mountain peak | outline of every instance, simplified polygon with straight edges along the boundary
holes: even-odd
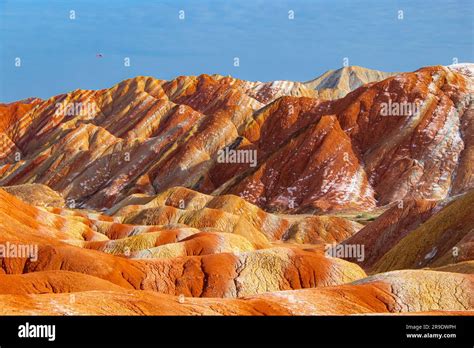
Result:
[[[378,82],[396,74],[397,73],[392,73],[369,69],[358,66],[348,66],[334,70],[330,70],[310,81],[304,83],[306,87],[317,91],[320,97],[331,100],[338,99],[343,97],[352,91],[365,84],[373,82]]]

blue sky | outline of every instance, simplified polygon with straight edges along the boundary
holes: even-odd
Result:
[[[474,1],[470,0],[295,0],[291,1],[277,0],[147,0],[62,0],[0,0],[0,102],[8,102],[32,96],[45,98],[79,88],[88,89],[106,88],[124,79],[139,75],[148,75],[164,79],[170,79],[180,75],[193,75],[218,73],[244,79],[265,81],[285,79],[299,81],[307,81],[330,69],[342,67],[343,57],[349,57],[349,65],[358,65],[386,71],[411,71],[423,66],[440,64],[449,65],[455,56],[461,62],[474,61]],[[130,57],[131,67],[124,67],[124,57]],[[240,57],[240,67],[234,67],[234,57]],[[185,11],[185,20],[178,19],[180,9]],[[404,20],[397,19],[398,10],[403,10]],[[15,57],[21,58],[21,67],[15,67]],[[287,19],[289,10],[294,11],[294,20]],[[71,9],[75,11],[76,20],[69,19]],[[103,58],[95,57],[100,52]]]

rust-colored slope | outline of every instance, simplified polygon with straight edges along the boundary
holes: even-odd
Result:
[[[335,116],[323,116],[317,124],[310,127],[287,144],[266,160],[262,162],[256,171],[229,189],[231,193],[239,194],[247,200],[275,211],[315,209],[319,211],[350,209],[372,209],[375,205],[374,192],[368,181],[363,168],[352,148],[351,141],[341,129]]]
[[[246,236],[249,240],[265,244],[264,237],[270,241],[292,239],[301,243],[310,243],[339,242],[347,238],[360,229],[362,225],[339,217],[323,216],[282,216],[268,213],[239,197],[233,195],[211,196],[181,187],[177,187],[165,191],[154,197],[141,198],[138,202],[143,204],[128,204],[136,201],[121,202],[110,210],[124,222],[136,224],[174,224],[179,223],[198,228],[211,228],[227,232],[237,233]]]
[[[57,270],[83,273],[106,280],[123,287],[135,289],[148,290],[177,295],[182,294],[195,297],[239,297],[263,292],[342,284],[364,277],[365,273],[357,265],[338,259],[327,259],[322,254],[300,251],[288,248],[276,248],[238,254],[223,253],[210,255],[182,257],[167,259],[141,260],[127,259],[99,252],[65,245],[39,247],[39,260],[35,262],[23,259],[5,260],[2,267],[4,273],[15,274]]]
[[[146,244],[146,238],[136,240],[141,236],[146,237],[155,246],[161,235],[153,235],[153,230],[134,231],[143,233],[136,236],[135,244],[131,239],[122,241],[122,245],[117,245],[119,239],[115,240],[115,246],[110,244],[106,235],[92,229],[95,223],[82,216],[61,216],[30,206],[0,189],[0,243],[36,245],[38,252],[34,257],[2,257],[0,274],[18,274],[47,271],[68,271],[90,275],[129,289],[151,290],[170,294],[203,297],[239,297],[263,292],[340,284],[362,278],[366,275],[359,266],[339,259],[329,259],[318,253],[283,247],[254,251],[251,242],[242,237],[218,232],[212,233],[196,233],[177,242],[166,242],[159,247],[168,249],[160,252]],[[129,253],[124,253],[123,258],[97,250],[114,252],[114,248],[119,251],[129,247]],[[202,256],[179,256],[209,254]],[[86,247],[98,249],[92,251]]]
[[[26,115],[30,111],[43,101],[37,98],[30,98],[23,100],[7,104],[0,103],[0,133],[5,133],[14,141],[16,142],[19,129],[18,128],[11,128],[12,124],[19,125],[22,121],[22,117]],[[17,132],[13,131],[16,130]]]
[[[52,207],[56,207],[61,208],[65,207],[65,202],[62,196],[47,186],[39,184],[25,184],[21,185],[7,186],[2,187],[2,189],[14,196],[18,197],[23,201],[34,206]]]
[[[80,241],[106,238],[92,230],[89,226],[75,219],[70,219],[47,212],[29,205],[17,198],[0,189],[0,226],[1,230],[0,237],[0,242],[35,243],[42,243],[55,245],[59,245],[61,240],[76,240]]]
[[[319,210],[369,209],[376,203],[382,205],[405,198],[424,199],[443,199],[451,193],[461,193],[472,188],[472,113],[473,77],[463,70],[439,66],[420,69],[412,73],[397,74],[382,81],[363,85],[340,100],[324,101],[317,99],[300,85],[291,83],[259,84],[216,75],[183,76],[171,81],[156,80],[150,77],[139,77],[124,81],[109,89],[97,91],[78,90],[49,99],[24,112],[11,107],[9,121],[4,125],[6,137],[2,143],[4,156],[0,163],[0,184],[42,183],[61,193],[66,199],[73,200],[76,207],[107,208],[135,193],[153,195],[175,186],[183,186],[207,193],[233,192],[265,208],[290,212],[295,211],[294,204],[282,203],[280,198],[294,199],[301,212]],[[226,148],[234,150],[256,150],[257,162],[255,168],[248,163],[220,163],[218,153]],[[386,103],[414,103],[419,106],[419,112],[409,115],[383,116],[381,110]],[[58,105],[65,107],[71,104],[91,107],[78,114],[58,113]],[[329,188],[323,185],[324,177],[329,177]],[[14,138],[7,135],[19,128]],[[308,184],[310,174],[316,176]],[[265,192],[257,184],[267,186]]]
[[[463,156],[463,152],[469,151],[470,146],[466,139],[471,136],[460,132],[461,126],[470,116],[467,110],[474,91],[470,85],[471,77],[467,77],[445,67],[438,66],[421,69],[413,73],[400,74],[380,82],[364,86],[351,93],[344,98],[334,102],[333,112],[338,115],[341,126],[350,135],[354,146],[358,148],[365,164],[366,172],[376,192],[379,204],[385,204],[405,198],[443,199],[448,195],[456,170],[465,171],[457,165],[459,156]],[[384,103],[400,103],[409,103],[416,106],[414,114],[406,113],[383,115],[382,110]],[[470,188],[468,184],[459,190],[465,191]]]
[[[351,147],[357,156],[357,162],[361,164],[362,175],[368,177],[370,185],[374,187],[375,196],[381,205],[405,198],[436,199],[445,198],[452,187],[460,193],[472,187],[469,159],[471,155],[470,101],[473,95],[472,77],[444,67],[430,67],[411,73],[400,74],[380,82],[363,86],[339,100],[332,102],[307,104],[305,112],[301,102],[288,97],[275,101],[254,116],[255,121],[248,123],[242,134],[244,138],[232,143],[232,148],[258,151],[259,168],[251,170],[248,165],[227,166],[239,175],[233,177],[230,169],[222,169],[223,165],[216,165],[216,175],[211,168],[211,180],[216,187],[225,182],[233,186],[233,192],[254,200],[258,204],[264,206],[267,202],[253,197],[256,191],[263,190],[253,178],[259,174],[267,164],[266,160],[273,152],[282,152],[281,147],[290,142],[312,124],[317,124],[324,114],[336,114],[343,131],[349,135]],[[415,105],[413,114],[395,113],[384,116],[382,109],[387,105],[395,104],[399,106],[405,104]],[[263,180],[271,180],[294,173],[278,167],[269,169]],[[306,164],[305,157],[293,151],[290,159],[302,165]],[[333,162],[328,161],[323,163],[327,174],[333,171]],[[334,199],[322,200],[325,204],[337,203]],[[453,187],[453,181],[459,171],[458,184]],[[351,159],[351,152],[343,151],[345,158]],[[367,191],[361,191],[358,198],[363,199]],[[331,153],[338,154],[339,148],[334,146]],[[347,192],[353,185],[345,184],[344,188]],[[314,139],[314,135],[307,135],[305,139]],[[338,142],[344,143],[344,137],[339,137]],[[302,194],[301,190],[295,190],[297,196]],[[335,165],[342,165],[339,158]],[[464,159],[458,164],[458,158]],[[222,192],[223,186],[217,192]]]
[[[46,271],[23,274],[8,275],[0,274],[0,294],[25,294],[72,293],[95,290],[98,291],[121,291],[123,288],[112,283],[99,278],[75,272],[61,271]]]
[[[32,314],[41,315],[87,314],[98,315],[316,315],[390,313],[458,314],[471,315],[474,304],[470,295],[473,289],[473,276],[439,272],[416,271],[390,272],[378,277],[367,278],[364,282],[332,287],[267,293],[240,299],[223,299],[175,297],[144,291],[91,291],[72,294],[16,295],[0,295],[0,314],[28,315]],[[56,306],[50,305],[53,300]]]
[[[452,263],[473,260],[474,216],[474,191],[472,190],[467,193],[454,199],[426,221],[403,238],[374,265],[374,271],[379,272],[400,269],[444,266]]]
[[[42,102],[40,101],[42,100],[35,98],[28,99],[8,104],[0,104],[0,161],[3,161],[7,160],[8,162],[16,160],[21,155],[22,151],[17,145],[17,141],[26,128],[28,127],[31,121],[28,117],[29,112]],[[8,165],[3,168],[0,168],[0,175],[7,169]]]
[[[374,222],[370,223],[355,234],[342,242],[343,245],[363,245],[365,253],[364,258],[360,263],[365,269],[370,269],[378,261],[402,239],[426,220],[434,213],[433,209],[436,207],[437,201],[419,200],[406,200],[394,205],[377,218]]]

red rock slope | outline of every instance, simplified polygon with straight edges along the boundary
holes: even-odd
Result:
[[[330,101],[319,99],[302,85],[276,83],[271,86],[269,95],[265,94],[266,87],[228,77],[203,75],[196,77],[180,77],[169,82],[143,77],[127,80],[109,89],[97,91],[78,90],[38,103],[28,111],[16,112],[3,127],[4,158],[0,163],[0,185],[39,183],[52,187],[75,205],[101,209],[112,206],[133,193],[155,194],[175,186],[184,186],[205,193],[234,193],[267,210],[293,212],[352,210],[365,210],[405,198],[422,199],[443,199],[451,193],[461,193],[473,187],[472,162],[472,77],[469,70],[437,66],[401,74],[358,88],[341,99]],[[382,116],[384,104],[411,103],[419,107],[419,112],[409,115]],[[247,163],[221,163],[218,151],[246,150],[248,156],[256,154],[256,163],[248,159]],[[9,107],[8,112],[0,110],[2,118],[16,108]]]
[[[31,315],[177,315],[313,315],[368,314],[378,313],[382,314],[401,313],[407,314],[462,315],[472,315],[474,304],[470,295],[473,290],[474,276],[450,273],[419,271],[400,271],[388,273],[378,277],[372,277],[361,282],[340,286],[300,290],[273,292],[237,299],[228,299],[176,297],[145,291],[117,291],[111,283],[109,291],[102,291],[100,282],[90,280],[86,283],[90,290],[69,294],[57,286],[59,279],[55,282],[49,275],[42,274],[50,283],[55,291],[46,290],[44,294],[24,295],[31,293],[26,287],[12,291],[0,289],[0,314]]]
[[[258,250],[250,240],[235,234],[223,232],[216,227],[213,233],[192,229],[184,225],[178,227],[156,226],[154,230],[149,226],[134,226],[133,237],[110,239],[114,234],[103,234],[104,230],[98,227],[102,224],[83,216],[69,215],[62,216],[28,205],[0,189],[0,244],[9,246],[31,245],[38,249],[35,257],[13,257],[2,255],[0,274],[12,275],[27,274],[46,271],[66,271],[89,275],[128,289],[147,290],[176,295],[182,294],[197,297],[238,297],[270,291],[284,290],[341,284],[362,278],[366,275],[358,265],[339,259],[326,258],[321,252],[307,251],[289,246],[269,247]]]

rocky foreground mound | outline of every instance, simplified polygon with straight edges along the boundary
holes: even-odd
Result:
[[[325,255],[322,242],[326,238],[334,244],[332,229],[339,230],[341,217],[311,216],[312,220],[324,219],[328,234],[321,234],[313,249],[310,244],[284,238],[297,222],[308,217],[273,216],[236,197],[212,197],[182,188],[177,188],[155,197],[140,198],[142,204],[124,205],[112,216],[64,208],[33,207],[0,189],[0,245],[36,245],[38,254],[21,257],[3,257],[0,269],[0,314],[49,314],[58,315],[91,314],[136,315],[179,314],[271,315],[439,312],[447,311],[468,314],[473,308],[472,295],[474,276],[457,270],[439,271],[418,270],[383,273],[370,277],[355,263]],[[162,209],[170,208],[177,197],[186,198],[186,208],[179,210],[192,217],[176,221],[172,211],[162,223],[154,225],[154,220],[140,220],[143,224],[123,224],[124,219],[137,219],[143,211]],[[205,218],[194,219],[193,214],[201,209],[211,209],[210,226],[199,226]],[[246,228],[253,228],[253,234],[244,233],[237,228],[234,220],[236,209],[240,212],[242,221],[247,221]],[[348,226],[360,226],[347,220]]]
[[[50,282],[45,289],[55,288],[57,291],[44,291],[41,295],[35,290],[28,292],[27,281],[21,281],[25,293],[35,295],[23,295],[21,290],[3,292],[0,296],[0,314],[31,315],[81,315],[85,314],[100,315],[306,315],[418,313],[437,314],[473,315],[473,304],[472,296],[474,276],[432,271],[399,271],[368,278],[363,281],[345,285],[299,290],[272,292],[235,299],[198,298],[181,296],[177,297],[146,291],[134,291],[119,289],[111,283],[109,290],[102,290],[104,284],[93,279],[85,279],[78,277],[90,290],[67,294],[59,286],[64,278],[72,280],[69,274],[62,274],[54,279],[48,274],[41,274],[42,282]]]

